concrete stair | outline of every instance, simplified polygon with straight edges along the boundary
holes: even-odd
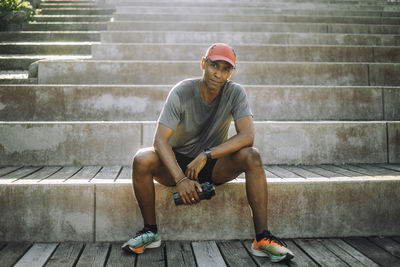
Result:
[[[400,5],[381,0],[320,0],[250,1],[126,0],[112,1],[104,0],[98,4],[115,6],[113,17],[100,32],[74,29],[79,24],[72,21],[98,21],[111,15],[89,15],[87,9],[70,16],[72,1],[47,1],[46,12],[37,17],[37,23],[25,26],[29,44],[20,44],[19,50],[35,51],[36,56],[53,54],[34,44],[59,38],[60,46],[72,56],[82,49],[91,48],[91,59],[43,59],[31,65],[29,77],[37,81],[35,85],[0,85],[0,167],[0,195],[6,204],[0,208],[7,211],[0,221],[1,226],[40,206],[43,211],[39,217],[33,214],[0,232],[0,240],[61,241],[65,240],[94,241],[123,240],[142,224],[129,179],[131,157],[137,149],[151,145],[157,119],[170,88],[181,79],[200,76],[200,60],[209,44],[222,41],[233,45],[238,56],[238,66],[232,79],[245,85],[254,116],[256,136],[255,145],[261,152],[269,186],[270,229],[279,236],[294,237],[400,235],[398,220],[400,209],[390,204],[399,202],[400,164]],[[239,179],[217,188],[217,197],[194,208],[175,208],[170,200],[173,189],[156,185],[158,218],[164,239],[218,239],[251,238],[253,234],[242,175]],[[0,37],[8,42],[0,47],[9,55],[14,32]],[[227,230],[211,231],[227,221],[233,226]],[[54,14],[51,5],[61,3],[60,16]],[[72,27],[62,35],[57,35],[58,26]],[[78,47],[80,35],[86,35],[86,43]],[[208,220],[216,212],[225,216]],[[19,202],[21,213],[13,213]],[[33,235],[29,229],[41,225]],[[230,134],[235,133],[232,124]]]
[[[54,10],[58,10],[66,5],[77,11],[75,12],[69,12],[66,22],[62,15],[60,18],[57,14],[56,18],[44,15],[38,15],[33,18],[38,21],[22,25],[19,31],[0,32],[0,71],[2,72],[0,76],[0,84],[37,83],[37,78],[28,78],[28,73],[29,65],[36,61],[44,59],[90,59],[91,49],[90,45],[100,40],[100,31],[105,30],[107,26],[106,22],[110,19],[110,15],[114,9],[103,7],[99,9],[99,5],[92,1],[65,1],[61,3],[56,1],[51,1],[40,4],[41,14],[45,14],[49,9]],[[79,15],[82,8],[86,12],[91,11],[94,15]]]

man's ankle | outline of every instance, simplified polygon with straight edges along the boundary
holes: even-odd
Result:
[[[158,230],[157,225],[155,225],[145,224],[144,226],[144,230],[146,231],[150,231],[154,233],[155,234],[156,234]]]

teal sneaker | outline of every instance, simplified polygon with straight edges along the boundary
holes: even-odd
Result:
[[[252,245],[251,249],[251,253],[256,256],[266,257],[270,257],[271,262],[277,262],[288,261],[294,257],[294,254],[288,249],[286,244],[274,236],[268,231],[263,232],[264,236],[259,242],[255,239]]]
[[[137,235],[123,244],[121,247],[124,250],[131,253],[142,254],[146,248],[155,248],[160,247],[161,243],[161,239],[159,235],[148,230],[144,229],[135,234]]]

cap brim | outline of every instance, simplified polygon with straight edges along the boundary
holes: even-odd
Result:
[[[217,61],[219,60],[224,61],[228,63],[232,66],[235,67],[234,61],[233,63],[232,60],[226,57],[222,56],[215,55],[213,56],[209,56],[208,58],[213,61]]]

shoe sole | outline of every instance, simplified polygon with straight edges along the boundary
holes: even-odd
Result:
[[[150,248],[157,248],[161,246],[161,238],[160,240],[147,244],[149,245],[144,245],[142,248],[144,249],[140,251],[133,250],[139,248],[132,248],[128,245],[121,247],[124,251],[135,254],[140,254],[144,253],[145,249]]]
[[[291,260],[294,256],[294,255],[288,253],[285,255],[281,256],[277,256],[270,253],[255,249],[253,243],[251,247],[251,252],[254,256],[263,257],[269,257],[271,261],[272,262],[276,263],[277,262],[283,262]]]

